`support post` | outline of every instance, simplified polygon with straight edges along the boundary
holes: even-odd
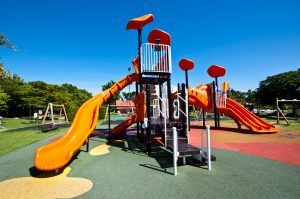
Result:
[[[89,137],[88,135],[86,146],[86,152],[89,152]]]
[[[110,116],[111,108],[110,104],[111,106],[111,101],[109,101],[108,108],[108,124],[109,134],[108,139],[110,143],[111,135],[111,117]]]
[[[205,127],[205,112],[203,108],[202,112],[203,118],[203,127]]]
[[[177,167],[178,151],[178,145],[177,132],[176,127],[172,127],[173,135],[173,164],[174,172],[174,176],[177,176]]]
[[[217,112],[216,97],[216,92],[215,83],[213,80],[213,102],[214,110],[214,114],[215,128],[217,128]]]
[[[142,36],[142,30],[138,30],[138,49],[139,65],[139,80],[140,88],[140,92],[142,92],[142,69],[141,56],[141,52]]]
[[[276,112],[277,124],[281,123],[279,121],[279,107],[278,96],[276,99]]]
[[[148,124],[146,130],[146,144],[148,155],[152,154],[151,153],[151,108],[150,103],[151,105],[150,90],[150,86],[147,82],[146,87],[146,96],[147,112]]]
[[[142,29],[138,30],[138,51],[139,63],[138,61],[139,69],[139,91],[142,92],[142,72],[141,67],[142,69],[141,58],[141,52],[142,36],[142,30],[140,30]],[[137,123],[137,136],[140,137],[140,127],[142,123],[138,122]],[[137,85],[136,87],[136,91],[138,91]],[[139,92],[136,92],[136,94],[137,96]],[[142,136],[141,140],[142,138],[143,140],[143,135]],[[143,132],[141,133],[143,134]]]
[[[206,127],[207,137],[207,155],[208,169],[210,172],[211,168],[211,153],[210,138],[210,126],[208,126]]]
[[[162,98],[162,85],[160,82],[159,87],[159,96],[161,100]],[[160,99],[159,101],[159,108],[161,112],[162,110],[162,103]],[[160,111],[160,118],[162,118],[162,115]]]
[[[50,103],[50,110],[52,123],[54,124],[54,116],[53,113],[54,115],[53,109],[53,105],[54,104]]]
[[[173,115],[172,112],[173,114],[172,98],[171,97],[171,82],[170,75],[168,75],[167,84],[168,101],[169,115],[169,120],[171,121],[173,120],[173,116],[172,118]]]
[[[187,132],[188,131],[187,126],[187,117],[183,114],[181,113],[180,115],[182,116],[180,117],[182,121],[183,128],[183,132]],[[186,99],[186,93],[185,84],[182,83],[181,92],[181,97],[184,99]],[[186,110],[186,103],[182,102],[181,105],[181,109],[182,111]],[[187,133],[186,136],[188,136]]]
[[[137,133],[137,137],[140,138],[140,122],[137,122],[137,127],[136,125]],[[135,97],[139,96],[138,95],[138,84],[136,81],[136,90]]]
[[[221,113],[217,112],[217,127],[220,127],[220,114]],[[218,89],[218,79],[219,78],[215,77],[216,88],[216,92],[220,91]],[[217,99],[217,98],[216,97],[216,99]]]
[[[188,71],[186,68],[185,72],[186,84],[186,96],[187,100],[186,104],[187,108],[187,112],[186,115],[187,113],[188,123],[188,129],[190,132],[190,124],[189,109],[189,105],[188,101],[189,97],[188,92],[189,85],[188,78]]]

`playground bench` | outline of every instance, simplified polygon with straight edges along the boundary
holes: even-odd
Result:
[[[57,129],[58,128],[57,125],[56,125],[53,123],[50,123],[41,125],[40,126],[39,128],[44,132],[45,132]]]

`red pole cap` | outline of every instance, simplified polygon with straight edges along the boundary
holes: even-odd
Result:
[[[151,43],[156,43],[157,39],[159,39],[159,44],[170,45],[171,41],[171,39],[170,35],[166,32],[159,29],[155,29],[151,31],[148,37],[148,42]]]
[[[126,30],[132,29],[137,30],[142,30],[145,25],[152,22],[153,20],[154,22],[154,16],[152,14],[148,14],[137,18],[131,19],[128,23],[126,27]]]
[[[191,60],[184,58],[180,60],[179,65],[181,69],[185,71],[186,70],[192,70],[194,67],[194,62]]]
[[[216,77],[220,77],[224,76],[226,72],[226,68],[221,66],[215,65],[213,65],[209,67],[207,71],[210,76],[211,77],[215,78]]]

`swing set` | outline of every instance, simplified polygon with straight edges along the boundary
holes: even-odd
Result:
[[[58,128],[58,126],[57,125],[62,123],[63,119],[66,123],[69,123],[68,118],[64,104],[58,105],[51,103],[49,103],[46,110],[45,114],[44,114],[42,123],[41,128],[44,131],[48,131],[53,130]],[[48,116],[49,115],[51,119],[51,122],[49,123],[45,123],[46,119]],[[58,114],[55,114],[55,111],[58,111]],[[55,120],[57,117],[57,121]]]
[[[277,120],[277,124],[280,124],[279,119],[281,114],[284,119],[287,125],[290,125],[290,123],[286,117],[283,112],[279,107],[279,103],[281,102],[282,103],[293,103],[293,110],[297,110],[295,112],[296,119],[295,117],[296,122],[299,118],[300,112],[300,110],[298,104],[299,101],[300,103],[300,100],[296,99],[290,100],[283,99],[279,100],[280,99],[276,98],[276,109],[277,111],[276,116]]]

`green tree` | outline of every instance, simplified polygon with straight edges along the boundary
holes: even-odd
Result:
[[[7,105],[8,107],[6,112],[5,113],[1,112],[0,113],[6,115],[7,114],[13,117],[16,116],[23,116],[25,110],[24,109],[24,103],[21,98],[22,94],[23,96],[22,92],[26,90],[26,89],[23,88],[27,85],[26,84],[19,76],[15,75],[11,76],[13,77],[8,77],[0,78],[0,85],[4,92],[5,93],[8,95],[9,95],[9,99],[7,103]]]
[[[5,46],[13,50],[17,50],[17,47],[13,45],[7,37],[2,33],[0,33],[0,46]]]
[[[116,104],[116,100],[119,100],[120,98],[120,92],[118,92],[114,94],[110,99],[111,104]],[[106,91],[104,90],[111,88],[115,83],[112,79],[111,81],[107,83],[102,86],[102,91]],[[109,103],[107,102],[104,104],[106,105]]]
[[[135,91],[131,92],[130,93],[128,92],[122,92],[122,99],[127,100],[131,100],[135,99]]]
[[[1,87],[0,85],[0,112],[4,112],[8,109],[8,105],[7,104],[9,100],[9,95],[6,93],[4,91]]]
[[[299,90],[300,86],[300,68],[298,69],[299,70],[282,73],[272,76],[267,77],[266,79],[260,82],[259,87],[256,94],[256,98],[259,103],[263,105],[275,105],[275,101],[277,96],[279,99],[300,99],[300,94]]]
[[[232,87],[231,89],[229,89],[228,93],[228,97],[229,97],[242,104],[246,103],[247,102],[246,99],[246,94],[243,92],[236,90],[235,91]]]

